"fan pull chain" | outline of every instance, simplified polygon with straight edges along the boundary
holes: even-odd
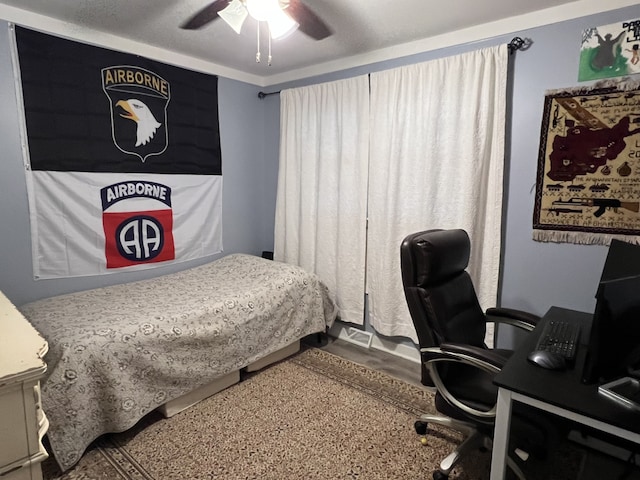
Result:
[[[260,23],[258,20],[257,25],[257,46],[256,59],[256,63],[260,63],[261,59],[260,46]]]
[[[260,20],[257,23],[257,46],[256,59],[256,63],[261,63],[260,35]],[[271,32],[269,27],[268,30],[268,56],[267,60],[268,62],[268,66],[272,66],[272,51]]]

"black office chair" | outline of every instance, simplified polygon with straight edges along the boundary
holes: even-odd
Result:
[[[457,429],[465,435],[463,443],[440,464],[440,468],[432,474],[435,480],[446,479],[455,465],[467,453],[482,447],[490,449],[496,410],[497,387],[492,383],[492,379],[505,363],[512,352],[508,350],[488,349],[484,341],[487,321],[500,322],[531,330],[540,319],[537,315],[512,309],[491,308],[484,312],[480,307],[472,281],[466,270],[470,255],[470,240],[465,230],[431,230],[410,234],[401,244],[401,267],[404,290],[409,309],[418,337],[422,363],[422,384],[436,387],[435,408],[442,415],[424,415],[416,424],[416,433],[425,434],[429,422]],[[521,457],[523,452],[540,456],[544,454],[542,447],[547,441],[547,434],[538,419],[523,422],[515,420],[523,414],[515,409],[511,439],[516,441]],[[510,456],[507,463],[519,478],[524,478],[522,470]],[[516,430],[521,430],[522,436],[516,435]]]

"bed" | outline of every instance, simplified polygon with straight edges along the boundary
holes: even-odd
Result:
[[[239,380],[239,370],[246,368],[259,368],[297,350],[300,339],[311,334],[325,331],[336,318],[336,307],[326,286],[315,276],[298,267],[245,254],[232,254],[205,265],[147,280],[112,286],[44,299],[21,306],[20,311],[49,342],[50,350],[47,356],[48,372],[42,385],[43,409],[50,421],[48,436],[52,452],[61,469],[65,471],[76,463],[93,440],[105,433],[127,430],[146,414],[159,407],[167,416]]]

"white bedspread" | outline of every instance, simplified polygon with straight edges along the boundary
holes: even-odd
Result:
[[[161,405],[225,374],[241,368],[308,335],[331,326],[336,316],[336,307],[327,289],[316,277],[297,267],[244,254],[233,254],[206,265],[148,280],[49,298],[25,305],[19,309],[49,342],[50,351],[46,358],[49,370],[42,387],[43,408],[50,421],[48,435],[55,458],[62,469],[66,470],[78,461],[89,444],[101,434],[126,430],[134,425],[141,417]]]

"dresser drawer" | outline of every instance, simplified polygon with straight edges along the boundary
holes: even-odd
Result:
[[[47,342],[20,313],[14,305],[0,291],[0,480],[42,480],[40,463],[48,456],[41,441],[48,427],[48,422],[41,406],[39,380],[46,372],[46,365],[43,360],[48,348]]]
[[[36,389],[38,382],[16,383],[0,389],[0,475],[4,470],[4,466],[20,462],[25,463],[36,454],[41,455],[41,447],[39,431],[43,426],[46,430],[46,425],[38,425],[46,419],[38,419],[39,403],[38,393]]]
[[[27,459],[29,456],[29,440],[25,416],[25,401],[22,388],[22,384],[16,384],[4,389],[0,389],[0,468],[5,465],[10,464],[21,459]],[[29,426],[32,430],[34,426]]]
[[[28,465],[18,469],[11,471],[4,475],[0,475],[0,480],[42,480],[42,476],[41,467],[39,463],[36,464]]]

